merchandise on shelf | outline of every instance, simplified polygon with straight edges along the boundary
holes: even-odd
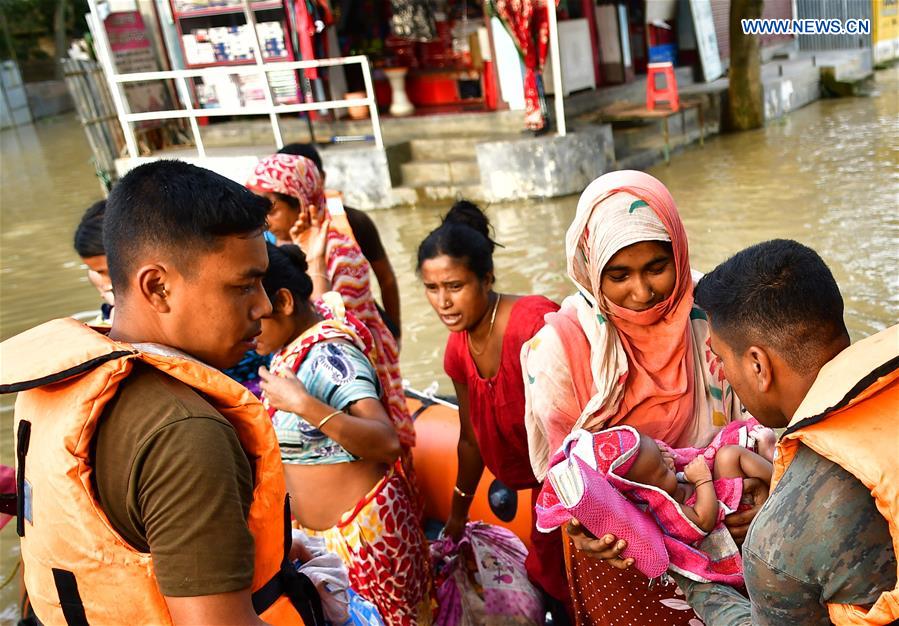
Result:
[[[268,21],[257,21],[255,38],[249,24],[233,24],[242,21],[243,6],[240,0],[170,0],[182,45],[185,61],[188,67],[207,67],[229,65],[251,65],[255,63],[257,39],[263,61],[289,61],[295,58],[290,42],[290,24],[286,3],[282,0],[256,0],[250,3],[257,18],[264,15]],[[265,76],[255,74],[226,74],[205,76],[194,81],[197,97],[202,108],[236,108],[263,102],[266,97]],[[277,104],[294,104],[300,101],[297,75],[294,69],[267,73],[273,101]]]
[[[242,61],[253,61],[255,44],[248,27],[248,25],[202,28],[197,28],[182,36],[185,55],[188,64],[195,65]],[[283,29],[279,21],[257,23],[257,33],[262,46],[262,55],[264,60],[285,59],[289,57]]]
[[[173,5],[176,12],[186,14],[192,12],[197,12],[209,9],[233,9],[239,12],[242,8],[242,3],[238,0],[174,0]],[[266,0],[255,0],[251,5],[257,4]]]

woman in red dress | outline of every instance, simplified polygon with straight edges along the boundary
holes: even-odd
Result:
[[[494,290],[493,251],[496,245],[489,236],[489,220],[477,206],[467,201],[459,201],[452,207],[440,226],[429,234],[419,246],[417,267],[430,303],[450,332],[445,351],[444,369],[453,382],[458,400],[461,426],[458,447],[459,467],[450,516],[443,532],[457,540],[463,531],[474,494],[486,465],[496,478],[512,489],[532,489],[532,499],[536,499],[541,483],[535,478],[530,465],[524,418],[525,401],[520,356],[521,349],[544,325],[544,315],[557,311],[558,305],[541,296],[525,296],[500,293]],[[526,562],[529,577],[544,593],[556,625],[568,623],[566,607],[569,603],[560,533],[543,534],[534,528],[531,534],[531,549]]]

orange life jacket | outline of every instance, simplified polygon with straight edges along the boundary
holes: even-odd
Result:
[[[286,491],[277,441],[271,423],[261,405],[246,389],[214,369],[174,350],[151,344],[134,345],[116,342],[72,319],[59,319],[42,325],[3,342],[0,353],[3,369],[0,393],[18,392],[15,411],[18,501],[18,527],[27,588],[37,617],[45,624],[170,624],[172,620],[154,574],[151,554],[134,550],[114,529],[95,497],[91,482],[91,443],[104,408],[139,359],[196,390],[234,426],[241,444],[254,466],[254,491],[247,522],[256,544],[252,586],[254,610],[267,622],[278,625],[324,624],[320,601],[312,583],[294,570],[286,558],[291,542]]]
[[[895,553],[899,556],[899,433],[899,324],[855,344],[841,353],[821,370],[778,444],[771,487],[772,491],[791,463],[801,443],[848,471],[870,490],[878,510],[887,521]],[[870,608],[843,604],[827,604],[831,620],[837,625],[884,625],[899,619],[899,582],[894,589],[884,592]]]

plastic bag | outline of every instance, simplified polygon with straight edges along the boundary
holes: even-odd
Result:
[[[529,582],[525,569],[526,548],[516,536],[504,528],[479,522],[468,523],[458,544],[449,538],[442,538],[431,544],[431,555],[437,588],[438,611],[435,626],[472,626],[543,625],[545,613],[540,592]]]
[[[348,589],[349,602],[349,620],[341,626],[384,626],[384,623],[375,605],[361,596],[352,589]]]

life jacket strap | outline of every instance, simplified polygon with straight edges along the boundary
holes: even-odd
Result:
[[[22,419],[19,423],[17,430],[17,444],[16,448],[17,462],[17,468],[16,487],[17,491],[16,512],[17,517],[16,524],[17,533],[19,537],[24,537],[25,533],[26,509],[26,503],[27,497],[25,481],[25,475],[26,457],[30,443],[31,425],[30,421]]]
[[[109,361],[137,354],[134,350],[119,350],[104,354],[64,370],[46,375],[35,379],[0,385],[0,394],[16,393],[56,383],[91,370]]]
[[[284,531],[283,558],[280,570],[264,585],[251,595],[255,612],[260,615],[270,607],[282,596],[287,595],[295,609],[299,612],[306,626],[322,626],[326,623],[318,590],[307,576],[297,571],[288,558],[292,547],[292,532],[289,494],[284,501],[283,523]]]
[[[62,612],[68,626],[88,626],[87,618],[74,573],[67,570],[52,568],[52,572]]]
[[[321,601],[315,586],[307,576],[297,571],[290,562],[285,559],[279,571],[262,587],[252,594],[252,601],[254,609],[257,615],[261,615],[282,596],[287,596],[301,617],[306,626],[325,626],[325,620]]]

